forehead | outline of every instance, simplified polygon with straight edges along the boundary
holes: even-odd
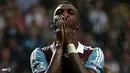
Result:
[[[73,5],[69,4],[62,4],[58,6],[55,10],[54,15],[55,13],[58,9],[71,9],[75,11],[76,13],[77,11],[77,10]]]
[[[69,4],[63,4],[59,5],[56,9],[57,10],[58,9],[62,9],[60,8],[66,9],[70,8],[76,10],[76,9],[73,5]]]

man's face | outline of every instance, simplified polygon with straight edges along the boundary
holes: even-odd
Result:
[[[70,28],[74,29],[76,26],[78,22],[78,12],[77,12],[77,9],[73,5],[70,4],[61,4],[61,5],[59,5],[56,9],[53,16],[53,19],[55,21],[55,20],[63,20],[63,22],[68,21],[68,24],[67,25]],[[65,19],[62,19],[62,18],[65,18]],[[61,18],[60,17],[61,17]],[[60,19],[59,19],[60,18]]]

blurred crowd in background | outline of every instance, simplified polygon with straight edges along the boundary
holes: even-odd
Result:
[[[10,73],[31,73],[30,62],[30,55],[33,50],[37,47],[43,47],[48,45],[52,43],[54,39],[54,33],[52,29],[50,27],[53,13],[56,7],[62,0],[10,0],[0,0],[0,65],[2,65],[2,67],[8,67],[12,68]],[[130,8],[130,3],[125,0],[67,0],[69,1],[73,3],[73,4],[78,10],[80,14],[80,28],[78,31],[78,38],[80,42],[86,45],[89,45],[93,47],[99,47],[103,50],[105,57],[105,65],[111,72],[112,73],[130,73]]]

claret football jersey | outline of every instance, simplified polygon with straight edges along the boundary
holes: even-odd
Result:
[[[97,47],[93,48],[90,46],[86,46],[78,42],[78,44],[77,51],[81,60],[81,61],[85,68],[89,68],[95,71],[97,72],[95,73],[103,73],[104,61],[104,57],[103,53],[101,49]],[[51,59],[52,55],[55,50],[54,44],[51,45],[47,47],[41,48],[37,48],[33,51],[31,55],[30,60],[32,71],[34,73],[39,73],[45,71],[46,71],[46,70],[48,67],[48,65]],[[64,54],[62,58],[62,73],[74,73],[74,70],[73,70],[69,60],[68,55]]]

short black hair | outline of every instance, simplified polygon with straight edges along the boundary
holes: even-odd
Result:
[[[62,4],[69,4],[74,6],[75,7],[70,1],[66,0],[62,0],[58,5],[58,6]],[[76,8],[77,12],[77,15],[78,21],[80,16],[78,10]]]
[[[64,0],[59,3],[61,4],[69,4],[74,5],[72,3],[67,0]]]

